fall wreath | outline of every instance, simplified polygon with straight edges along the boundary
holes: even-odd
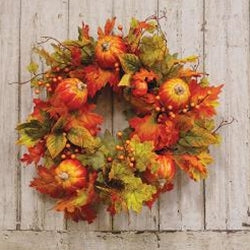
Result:
[[[207,177],[207,165],[213,161],[208,149],[209,145],[219,143],[219,136],[213,118],[222,86],[210,86],[206,73],[197,71],[199,57],[193,56],[178,60],[177,55],[169,53],[165,36],[160,27],[159,19],[152,17],[142,21],[132,19],[128,33],[124,34],[122,25],[118,25],[115,32],[115,18],[107,20],[104,29],[98,28],[98,40],[89,35],[89,26],[84,24],[79,29],[79,36],[77,40],[68,40],[61,42],[51,37],[45,37],[45,41],[52,41],[53,52],[49,53],[39,43],[33,50],[46,64],[47,68],[39,73],[39,65],[32,59],[28,69],[33,75],[30,81],[37,98],[33,98],[34,108],[27,121],[18,125],[19,138],[18,143],[27,147],[27,151],[20,160],[28,165],[34,163],[38,174],[29,185],[42,193],[56,199],[55,210],[64,212],[66,217],[76,221],[85,220],[91,223],[96,217],[98,205],[102,203],[107,205],[107,210],[113,215],[122,211],[134,210],[139,213],[144,204],[151,206],[160,194],[173,188],[173,180],[178,169],[185,171],[195,181]],[[129,127],[114,136],[108,131],[100,135],[99,133],[103,118],[100,114],[94,113],[96,98],[105,85],[109,85],[114,93],[128,102],[125,109]],[[46,93],[46,98],[41,97],[41,92]]]

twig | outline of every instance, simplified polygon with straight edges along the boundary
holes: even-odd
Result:
[[[71,52],[71,51],[68,47],[63,44],[58,40],[55,38],[48,36],[43,36],[40,38],[46,39],[44,40],[45,41],[37,42],[38,45],[43,44],[51,40],[52,40],[58,43],[59,45],[68,50]]]
[[[23,85],[33,80],[39,76],[42,75],[46,74],[44,73],[40,73],[38,74],[37,74],[28,80],[21,82],[11,82],[7,84],[11,85],[18,84],[19,85]]]
[[[236,120],[233,116],[231,119],[231,121],[223,120],[222,120],[218,126],[212,133],[213,134],[217,132],[218,130],[224,126],[226,126],[231,124]]]

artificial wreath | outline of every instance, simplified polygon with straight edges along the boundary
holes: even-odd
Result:
[[[56,199],[55,210],[64,212],[66,217],[76,221],[85,220],[91,223],[96,217],[98,205],[102,203],[107,205],[107,210],[113,215],[122,211],[134,210],[139,213],[144,204],[151,206],[160,194],[173,188],[173,180],[178,169],[185,171],[191,179],[197,181],[207,176],[207,165],[213,161],[208,149],[209,145],[219,143],[220,139],[213,118],[222,86],[210,86],[207,76],[204,72],[197,72],[198,56],[191,56],[180,60],[176,55],[169,52],[166,38],[160,27],[159,19],[152,17],[142,21],[132,19],[128,33],[125,35],[120,24],[115,31],[115,18],[107,20],[104,29],[99,28],[97,41],[89,35],[89,26],[84,24],[79,29],[79,36],[77,40],[68,40],[61,42],[51,37],[46,37],[46,41],[52,41],[53,52],[49,53],[39,43],[33,50],[47,65],[45,70],[38,72],[39,66],[33,59],[27,68],[33,75],[30,81],[37,97],[33,99],[34,108],[27,121],[18,125],[19,138],[18,143],[26,146],[28,151],[22,156],[21,161],[27,164],[34,164],[38,174],[29,185],[42,193]],[[128,121],[128,127],[114,136],[108,131],[99,136],[100,126],[104,120],[100,114],[94,113],[96,98],[105,85],[109,85],[114,93],[126,101],[125,113]],[[41,97],[40,92],[46,93],[46,98]]]

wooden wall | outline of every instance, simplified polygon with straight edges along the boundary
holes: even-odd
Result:
[[[71,249],[111,250],[116,249],[195,249],[250,249],[250,151],[249,147],[250,137],[250,109],[249,8],[249,0],[70,0],[0,0],[0,138],[2,147],[0,153],[0,250],[26,249]],[[166,9],[167,19],[162,22],[162,26],[167,35],[171,51],[178,52],[182,56],[197,54],[201,57],[200,68],[210,73],[210,78],[214,84],[225,83],[217,120],[235,118],[236,122],[221,131],[223,138],[222,146],[211,149],[217,162],[210,167],[210,176],[206,181],[198,183],[191,182],[185,175],[179,175],[175,184],[175,190],[165,194],[152,210],[144,209],[141,215],[130,214],[129,218],[124,214],[112,218],[102,210],[96,222],[90,225],[65,221],[62,215],[51,210],[53,202],[27,187],[34,174],[33,167],[25,167],[17,161],[23,150],[14,145],[17,135],[14,129],[18,121],[23,121],[32,108],[31,98],[32,93],[28,85],[8,85],[8,82],[25,80],[30,77],[25,68],[30,59],[32,45],[44,35],[52,36],[61,39],[77,37],[77,27],[83,20],[90,25],[92,34],[110,16],[117,16],[118,22],[126,27],[131,17],[143,18]],[[106,119],[103,128],[107,128],[114,132],[127,125],[121,113],[123,103],[113,98],[107,90],[99,100],[99,112],[105,114]]]

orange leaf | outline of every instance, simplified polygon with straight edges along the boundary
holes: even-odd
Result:
[[[175,127],[174,123],[170,120],[165,122],[165,124],[158,124],[155,120],[155,118],[151,115],[147,115],[142,118],[136,117],[137,118],[132,118],[129,122],[130,126],[134,129],[134,131],[131,135],[132,137],[135,133],[139,137],[141,141],[153,141],[155,149],[158,150],[163,148],[164,147],[168,147],[176,143],[179,137],[179,132]]]
[[[95,105],[93,104],[86,104],[86,105],[75,113],[74,114],[70,114],[67,118],[68,122],[65,127],[66,130],[68,130],[73,127],[83,126],[84,127],[90,131],[91,135],[95,136],[99,131],[100,130],[98,126],[102,124],[103,120],[103,117],[95,113],[91,112],[94,108],[95,110]]]
[[[119,82],[119,74],[116,72],[115,72],[108,70],[104,70],[99,67],[96,65],[90,65],[84,68],[85,76],[85,80],[87,84],[88,88],[88,92],[91,97],[93,97],[96,93],[96,92],[102,88],[108,83],[112,86],[118,84]]]
[[[82,27],[81,31],[82,35],[82,38],[84,38],[88,40],[89,40],[90,36],[89,38],[89,25],[86,24],[85,26],[84,22],[82,22]]]
[[[110,35],[112,32],[115,24],[116,18],[116,17],[111,18],[113,19],[107,19],[104,30],[105,31],[105,35]]]
[[[31,187],[33,187],[40,192],[44,194],[47,194],[54,198],[60,198],[64,191],[63,190],[61,186],[62,185],[59,185],[55,178],[55,167],[53,167],[49,169],[45,168],[46,167],[39,166],[37,170],[38,175],[39,177],[34,178],[32,182],[30,184]]]

